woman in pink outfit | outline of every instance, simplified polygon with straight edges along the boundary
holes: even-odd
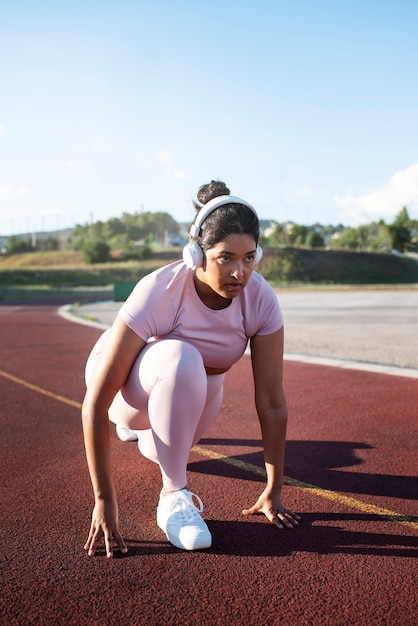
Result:
[[[127,549],[118,527],[118,507],[111,469],[108,419],[115,423],[119,437],[124,440],[137,439],[141,453],[160,465],[162,485],[157,511],[157,523],[172,544],[181,549],[192,550],[208,548],[212,542],[211,532],[200,514],[203,509],[201,498],[187,489],[186,468],[191,447],[201,438],[216,416],[221,406],[225,373],[243,354],[249,340],[255,389],[255,406],[261,427],[267,483],[255,504],[242,512],[246,515],[262,513],[279,528],[298,525],[299,516],[284,507],[281,497],[287,417],[287,408],[282,383],[283,355],[283,319],[276,295],[266,281],[254,269],[263,254],[259,245],[259,221],[254,208],[246,201],[231,195],[224,183],[213,181],[199,189],[195,206],[198,212],[190,230],[190,241],[183,251],[183,260],[161,268],[142,279],[122,307],[110,330],[104,333],[91,352],[86,368],[87,389],[82,411],[85,446],[95,499],[91,525],[85,549],[93,556],[98,540],[104,538],[107,556],[113,556],[113,538],[124,553]]]

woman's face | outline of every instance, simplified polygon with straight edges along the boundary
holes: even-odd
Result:
[[[254,269],[256,254],[256,243],[252,236],[247,234],[231,234],[213,247],[206,251],[203,267],[198,268],[195,273],[196,281],[196,289],[199,296],[206,305],[212,308],[227,306],[230,300],[238,295],[245,287]],[[226,302],[219,301],[222,297]]]

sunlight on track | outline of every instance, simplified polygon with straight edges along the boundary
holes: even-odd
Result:
[[[314,495],[328,499],[361,511],[365,513],[377,515],[387,520],[404,524],[418,531],[418,522],[408,516],[404,516],[393,511],[362,502],[354,498],[307,483],[285,476],[284,479],[285,485],[300,488]],[[219,461],[234,467],[265,478],[265,470],[261,467],[246,462],[235,458],[226,456],[215,451],[204,448],[200,446],[193,446],[192,451],[204,457]],[[0,369],[0,376],[31,390],[80,410],[82,406],[81,403],[50,391],[15,376]]]
[[[34,391],[43,395],[47,396],[76,408],[81,409],[82,406],[80,402],[75,401],[42,388],[6,372],[4,370],[0,370],[0,375],[7,379],[12,381]]]

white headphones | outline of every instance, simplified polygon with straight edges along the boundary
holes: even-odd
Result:
[[[190,228],[189,234],[192,239],[200,235],[201,226],[210,213],[221,206],[232,203],[236,203],[244,205],[251,209],[258,219],[258,216],[253,206],[246,201],[235,196],[227,195],[223,195],[214,198],[204,205],[197,215],[194,222]],[[204,254],[202,249],[196,241],[192,240],[183,248],[183,259],[187,267],[194,270],[203,265]],[[261,260],[263,253],[261,247],[257,244],[255,262],[257,265]]]

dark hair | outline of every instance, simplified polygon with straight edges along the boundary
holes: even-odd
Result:
[[[258,244],[259,236],[259,221],[257,215],[248,206],[238,203],[232,203],[220,206],[209,214],[202,224],[200,236],[195,238],[200,247],[205,251],[211,248],[231,234],[247,234],[253,237],[256,244]],[[196,211],[200,210],[202,205],[207,203],[214,198],[224,195],[230,195],[230,190],[223,181],[213,181],[200,187],[197,194],[197,198],[198,202],[193,202]]]

